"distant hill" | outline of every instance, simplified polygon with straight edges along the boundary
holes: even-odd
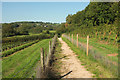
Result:
[[[27,35],[31,33],[33,34],[37,34],[43,32],[45,30],[56,30],[56,28],[61,24],[56,23],[42,22],[29,22],[25,21],[23,22],[19,22],[7,23],[3,23],[2,26],[2,37],[6,37],[18,35]]]

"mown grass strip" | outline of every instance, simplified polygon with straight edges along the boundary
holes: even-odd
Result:
[[[40,40],[38,40],[28,43],[25,44],[11,49],[6,51],[3,51],[2,53],[2,57],[5,57],[14,53],[25,48],[30,46],[38,42]]]
[[[48,52],[48,48],[49,42],[51,39],[47,39],[43,40],[29,47],[24,49],[25,50],[20,51],[13,55],[5,58],[2,60],[2,68],[3,78],[14,78],[12,77],[17,78],[30,78],[32,75],[34,71],[33,72],[33,68],[40,59],[40,49],[41,47],[46,48],[47,52]]]
[[[92,73],[96,75],[92,77],[103,78],[112,78],[117,77],[115,73],[114,75],[109,69],[106,68],[108,67],[104,67],[101,63],[98,62],[89,55],[90,56],[86,56],[85,52],[82,50],[78,48],[76,47],[78,46],[73,45],[70,41],[65,38],[62,37],[62,38],[68,45],[69,46],[70,46],[73,51],[78,55],[77,57],[79,58],[82,63],[82,65],[84,65],[87,69],[87,70],[92,72]]]

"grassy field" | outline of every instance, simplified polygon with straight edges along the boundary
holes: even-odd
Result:
[[[6,37],[8,38],[17,37],[24,37],[28,36],[39,35],[44,34],[42,33],[35,34],[31,33],[28,35],[18,35],[10,37]]]
[[[16,47],[13,48],[5,51],[2,51],[2,57],[5,57],[10,55],[18,51],[26,48],[40,41],[37,40],[35,41],[33,41],[29,43],[27,43],[23,45]]]
[[[56,31],[54,30],[50,30],[50,33],[56,33]]]
[[[84,65],[87,69],[87,70],[92,72],[92,73],[96,75],[93,77],[102,78],[112,78],[117,77],[116,74],[118,73],[115,74],[106,67],[105,67],[100,63],[94,59],[90,56],[86,56],[86,53],[82,50],[78,48],[77,47],[77,46],[72,44],[70,41],[65,38],[62,38],[71,48],[78,56],[78,57],[82,63],[82,65]]]
[[[44,40],[43,40],[27,48],[26,48],[23,50],[17,52],[13,55],[11,55],[7,57],[2,60],[2,77],[5,78],[28,78],[32,77],[33,74],[35,76],[36,71],[34,69],[36,65],[40,59],[40,49],[41,47],[46,48],[47,52],[48,50],[49,41],[52,39],[46,39]]]

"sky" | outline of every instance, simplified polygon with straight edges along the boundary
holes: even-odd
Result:
[[[88,2],[2,2],[2,23],[18,22],[19,21],[37,21],[48,22],[57,23],[61,23],[66,21],[66,18],[68,14],[75,14],[75,13],[84,9],[85,9],[85,7],[90,3]]]

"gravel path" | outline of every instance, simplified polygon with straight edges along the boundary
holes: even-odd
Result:
[[[61,54],[65,55],[66,57],[61,59],[62,63],[62,66],[60,70],[61,70],[62,74],[62,76],[65,75],[67,75],[63,77],[66,78],[92,78],[93,74],[88,71],[83,67],[85,66],[82,66],[80,61],[76,56],[76,55],[64,41],[60,38],[59,39],[60,43],[61,41],[62,47],[61,46],[62,50]]]

